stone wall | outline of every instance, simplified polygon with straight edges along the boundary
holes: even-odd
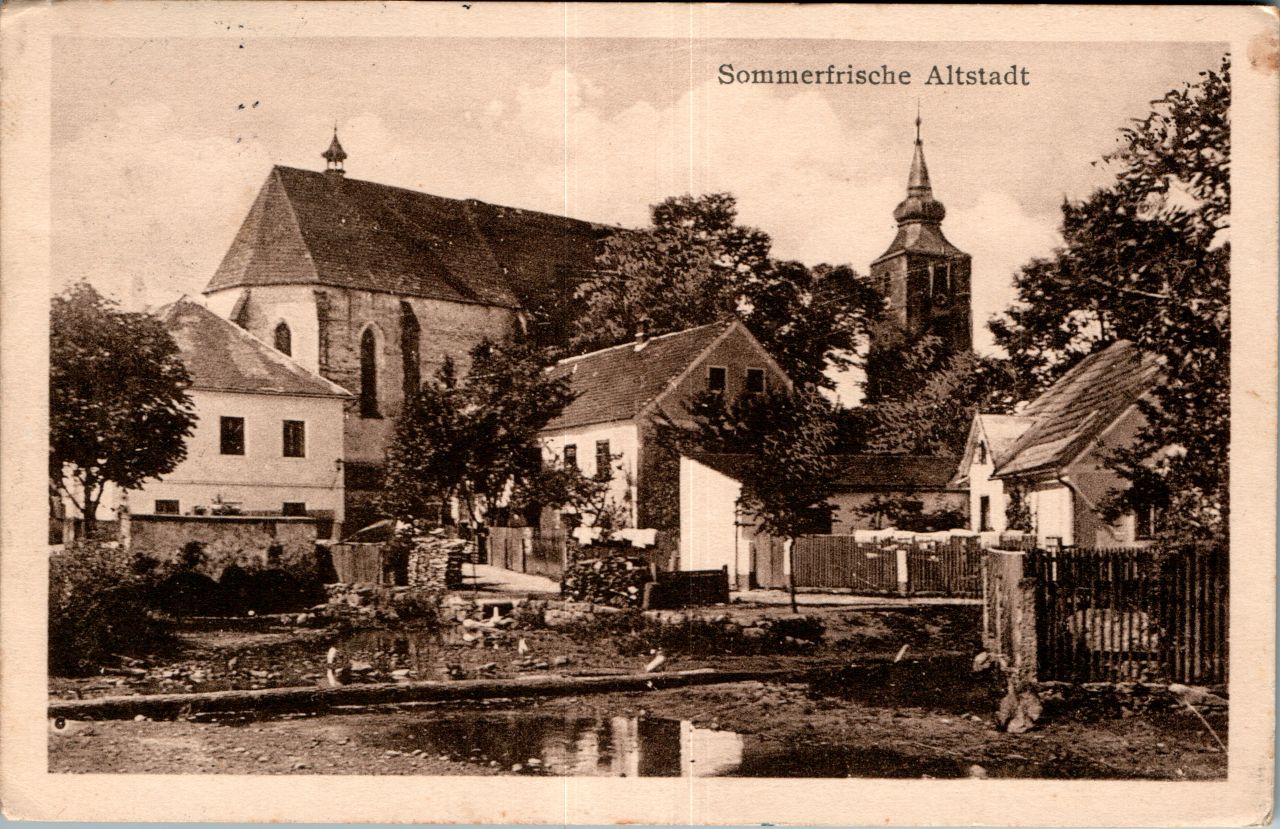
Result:
[[[315,575],[316,519],[308,517],[242,516],[126,515],[121,527],[121,540],[133,550],[161,561],[176,561],[188,543],[196,540],[204,546],[203,560],[198,569],[216,580],[225,568],[234,564],[242,568],[279,567],[299,577],[309,578]]]

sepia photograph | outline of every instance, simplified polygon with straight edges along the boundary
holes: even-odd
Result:
[[[940,38],[938,20],[886,30],[780,34],[695,23],[695,6],[628,10],[671,25],[612,35],[575,6],[530,5],[533,26],[308,32],[305,7],[267,3],[298,28],[220,3],[149,32],[145,19],[108,33],[76,24],[47,37],[46,282],[23,284],[48,367],[32,428],[4,442],[48,457],[25,472],[33,536],[22,541],[42,609],[26,669],[46,711],[39,774],[99,786],[151,776],[177,786],[277,777],[325,792],[326,778],[502,778],[509,786],[594,778],[679,778],[688,802],[696,779],[765,778],[888,785],[893,781],[1177,784],[1161,790],[1196,801],[1195,784],[1257,784],[1262,753],[1238,767],[1240,727],[1273,733],[1272,668],[1247,654],[1271,656],[1274,604],[1260,603],[1248,630],[1232,620],[1242,554],[1274,588],[1274,381],[1275,338],[1273,258],[1241,257],[1240,214],[1274,215],[1275,203],[1241,202],[1232,144],[1243,141],[1275,202],[1274,129],[1242,137],[1237,114],[1266,111],[1279,66],[1274,15],[1234,16],[1264,34],[1243,50],[1236,34],[1126,39]],[[542,823],[490,785],[490,804],[455,820]],[[1247,479],[1258,513],[1242,537],[1231,497]],[[1253,398],[1253,451],[1236,444],[1244,388]],[[422,19],[502,13],[482,4],[441,4]],[[1263,701],[1241,711],[1243,671]],[[4,261],[5,298],[14,294],[13,258]]]

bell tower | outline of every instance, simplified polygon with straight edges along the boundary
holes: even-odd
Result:
[[[896,237],[886,251],[870,264],[871,279],[887,301],[888,323],[910,339],[930,333],[939,336],[954,352],[972,348],[970,296],[971,257],[950,243],[943,234],[941,224],[946,214],[945,206],[934,197],[921,139],[921,118],[917,113],[914,151],[909,174],[906,198],[895,208],[893,215],[898,225]]]

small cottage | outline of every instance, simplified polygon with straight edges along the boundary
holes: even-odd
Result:
[[[1105,465],[1110,452],[1133,442],[1144,421],[1137,403],[1157,384],[1159,374],[1155,359],[1127,341],[1119,341],[1082,360],[1015,417],[980,414],[975,419],[961,464],[957,483],[967,483],[970,489],[970,528],[976,530],[1024,529],[1033,533],[1038,543],[1106,547],[1140,543],[1153,536],[1158,515],[1127,515],[1110,524],[1101,516],[1101,504],[1126,482]]]

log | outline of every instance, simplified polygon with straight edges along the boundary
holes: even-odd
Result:
[[[71,719],[132,719],[140,714],[157,720],[198,713],[256,711],[277,713],[322,711],[340,706],[358,706],[418,702],[448,702],[487,699],[653,690],[667,688],[751,681],[784,681],[802,676],[806,670],[784,669],[720,671],[711,668],[676,672],[594,676],[538,676],[513,678],[351,685],[332,688],[298,687],[105,697],[95,699],[50,701],[48,717]]]

